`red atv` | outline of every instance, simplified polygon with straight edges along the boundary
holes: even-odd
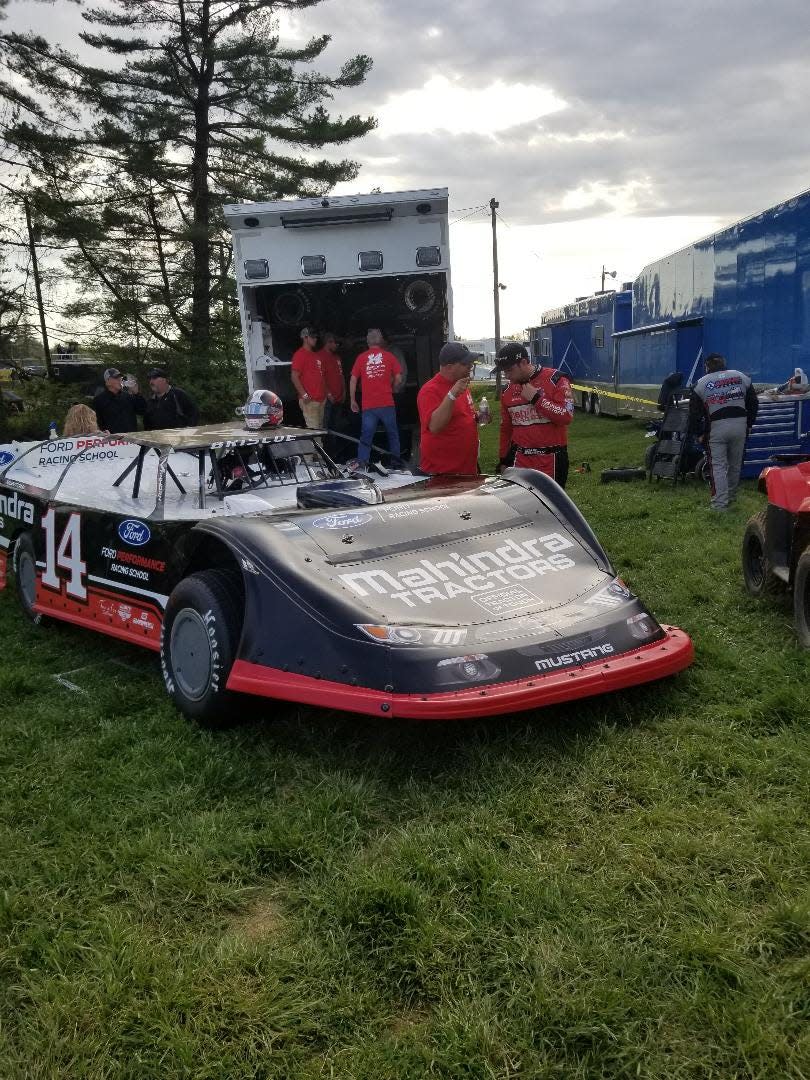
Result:
[[[789,588],[793,591],[795,624],[801,645],[810,650],[810,460],[788,467],[771,467],[763,470],[759,482],[759,488],[768,494],[768,507],[748,521],[744,535],[742,549],[742,566],[746,587],[751,595],[759,597]]]

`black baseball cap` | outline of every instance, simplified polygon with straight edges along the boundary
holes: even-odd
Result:
[[[112,378],[123,378],[122,374],[120,370],[114,367],[110,367],[104,370],[103,377],[105,381]]]
[[[146,377],[150,380],[157,378],[168,378],[168,373],[167,369],[160,367],[156,367],[149,370]]]
[[[510,342],[502,346],[498,352],[496,360],[496,366],[503,370],[507,369],[524,360],[530,359],[527,349],[518,342]]]
[[[473,364],[482,354],[472,352],[461,342],[453,341],[445,344],[441,349],[438,356],[438,361],[440,365],[459,363]]]

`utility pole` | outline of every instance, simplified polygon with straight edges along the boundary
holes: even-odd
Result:
[[[615,280],[618,271],[607,271],[605,266],[603,263],[601,274],[601,292],[604,292],[605,288],[605,279],[607,275]]]
[[[496,359],[501,345],[500,336],[499,283],[496,218],[496,211],[500,204],[493,196],[490,201],[492,233],[493,269],[493,293],[495,349]],[[502,379],[501,370],[496,368],[496,400],[500,399],[502,392]]]
[[[29,241],[29,247],[31,258],[34,283],[41,328],[44,356],[48,377],[52,377],[52,365],[47,332],[41,286],[32,221],[30,203],[26,196],[23,200],[24,204]]]

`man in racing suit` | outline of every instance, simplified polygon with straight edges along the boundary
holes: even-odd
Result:
[[[511,465],[536,469],[550,476],[564,488],[568,475],[567,430],[573,416],[574,406],[570,383],[561,373],[550,368],[535,365],[530,359],[526,347],[511,341],[500,349],[496,363],[510,381],[501,398],[500,469]]]

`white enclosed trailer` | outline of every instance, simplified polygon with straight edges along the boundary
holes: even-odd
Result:
[[[406,430],[416,424],[416,391],[437,371],[438,350],[452,335],[452,329],[447,188],[225,205],[225,217],[233,236],[235,269],[249,389],[270,388],[280,394],[293,419],[297,405],[289,374],[292,354],[299,346],[301,328],[311,327],[338,335],[346,380],[354,359],[364,348],[368,328],[381,329],[388,347],[405,364],[406,382],[397,399],[399,425]]]

